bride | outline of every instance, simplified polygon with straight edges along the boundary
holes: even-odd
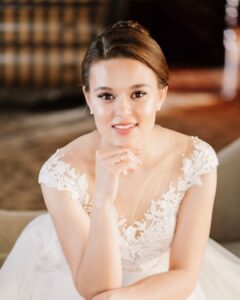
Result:
[[[168,66],[160,47],[145,28],[135,21],[120,21],[107,29],[92,42],[82,63],[82,86],[85,98],[96,123],[96,130],[77,138],[56,151],[43,165],[39,174],[39,181],[48,212],[36,218],[26,226],[0,270],[0,298],[6,300],[67,300],[87,299],[96,300],[148,299],[155,300],[240,300],[240,259],[209,237],[217,180],[217,170],[218,160],[214,149],[207,143],[196,136],[189,136],[155,124],[156,113],[161,109],[166,97],[168,86]]]

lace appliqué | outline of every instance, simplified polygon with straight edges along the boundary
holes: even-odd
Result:
[[[43,165],[40,171],[38,179],[38,183],[44,183],[47,187],[55,188],[60,191],[62,190],[69,191],[71,195],[71,200],[79,200],[83,205],[86,211],[90,212],[92,206],[89,206],[89,197],[87,192],[88,186],[86,176],[85,174],[80,175],[76,172],[75,168],[71,167],[71,165],[61,159],[64,155],[63,149],[58,149]]]
[[[209,144],[204,141],[199,139],[196,136],[193,142],[195,146],[193,152],[192,158],[190,159],[187,158],[183,160],[183,166],[182,170],[184,171],[184,182],[179,183],[181,187],[181,185],[183,185],[182,189],[187,189],[191,187],[193,184],[202,185],[202,180],[200,176],[208,172],[219,164],[218,158],[215,151],[214,150]]]
[[[208,172],[214,167],[218,165],[218,160],[215,152],[211,146],[197,137],[192,136],[192,138],[194,149],[190,158],[185,158],[183,153],[182,166],[183,176],[178,178],[176,188],[171,181],[167,192],[162,194],[159,198],[151,201],[150,207],[144,214],[144,219],[141,221],[135,221],[132,225],[128,226],[126,224],[126,219],[122,215],[118,223],[121,234],[119,236],[123,268],[131,271],[142,270],[146,270],[146,268],[151,267],[156,263],[156,259],[165,253],[169,249],[172,242],[175,230],[178,209],[185,193],[189,187],[195,184],[202,185],[201,175]]]
[[[182,164],[182,176],[178,178],[177,183],[170,182],[167,192],[163,193],[159,198],[151,201],[150,208],[144,213],[144,217],[142,221],[136,221],[131,225],[127,226],[124,216],[119,217],[116,205],[115,212],[119,230],[119,244],[123,269],[130,271],[145,270],[155,266],[169,251],[174,235],[178,210],[182,199],[185,193],[193,184],[202,185],[201,175],[208,172],[214,167],[218,165],[218,159],[215,152],[211,146],[197,137],[191,136],[194,145],[192,155],[188,159],[183,153]],[[90,215],[92,203],[87,191],[88,186],[85,174],[79,175],[71,165],[59,159],[65,154],[58,149],[44,164],[41,169],[39,176],[39,183],[44,183],[48,186],[61,190],[66,190],[71,192],[71,198],[74,200],[80,200],[86,212]]]

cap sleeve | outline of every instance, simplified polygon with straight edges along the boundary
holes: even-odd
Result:
[[[194,144],[194,148],[191,159],[185,158],[183,161],[183,168],[184,176],[186,180],[186,187],[187,189],[191,187],[193,184],[202,185],[202,180],[200,176],[209,172],[220,164],[216,153],[212,146],[206,142],[202,140],[197,137],[195,137],[193,142]]]
[[[88,201],[87,186],[87,180],[85,174],[77,174],[76,170],[68,163],[63,159],[64,153],[62,149],[58,149],[42,166],[39,173],[38,180],[39,185],[42,183],[51,188],[55,188],[59,191],[69,191],[71,195],[71,200],[78,200],[84,204],[84,203]]]

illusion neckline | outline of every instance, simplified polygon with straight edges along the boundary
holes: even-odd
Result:
[[[146,216],[150,214],[151,216],[151,210],[153,206],[156,202],[161,200],[164,195],[171,191],[171,188],[173,188],[173,181],[170,181],[167,190],[157,197],[151,200],[149,204],[147,209],[143,212],[143,218],[139,220],[136,220],[130,223],[127,220],[127,219],[124,214],[119,212],[117,207],[115,203],[114,202],[114,207],[115,213],[118,223],[119,226],[123,228],[121,233],[122,235],[131,228],[138,228],[143,227],[145,223],[147,220]],[[189,156],[186,156],[185,153],[181,154],[182,158],[181,163],[182,167],[181,170],[183,170],[182,175],[177,177],[179,178],[176,181],[176,185],[174,185],[175,189],[177,189],[176,193],[178,193],[178,187],[180,180],[184,180],[184,171],[183,169],[185,160],[193,160],[195,153],[196,141],[200,141],[198,136],[190,136],[191,140],[193,144],[193,150]],[[86,172],[84,172],[80,174],[78,170],[75,168],[69,163],[68,162],[64,162],[65,164],[69,166],[74,173],[76,178],[80,178],[81,177],[85,179],[86,187],[85,193],[87,198],[87,204],[88,206],[90,202],[90,208],[92,205],[92,201],[88,191],[89,183],[87,179],[87,175]],[[62,152],[63,155],[65,152],[63,148],[58,148],[56,153]]]
[[[147,209],[143,212],[143,218],[132,222],[131,223],[127,222],[127,219],[123,213],[120,214],[116,206],[117,205],[114,205],[115,209],[115,212],[117,216],[118,222],[119,225],[123,227],[124,232],[129,230],[129,229],[134,227],[138,228],[143,227],[144,224],[147,220],[146,216],[150,214],[151,215],[152,208],[154,204],[155,204],[163,198],[165,194],[168,194],[171,190],[172,188],[176,190],[176,194],[180,193],[179,192],[178,188],[179,184],[180,181],[184,179],[184,173],[183,166],[184,168],[184,163],[186,159],[192,161],[194,157],[195,153],[194,153],[196,142],[196,141],[200,141],[199,140],[198,136],[190,136],[191,140],[193,144],[193,150],[190,155],[186,157],[185,153],[180,156],[182,156],[181,165],[181,170],[183,170],[182,175],[178,176],[177,181],[176,179],[176,184],[172,184],[175,182],[171,181],[170,182],[166,191],[162,193],[158,196],[150,201],[150,202]]]

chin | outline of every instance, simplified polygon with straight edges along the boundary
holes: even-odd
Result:
[[[116,141],[116,139],[112,141],[113,146],[126,147],[132,148],[136,148],[140,143],[135,140],[137,139],[131,138],[127,139],[117,139]]]

